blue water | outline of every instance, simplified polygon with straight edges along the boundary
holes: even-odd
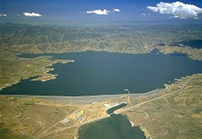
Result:
[[[114,115],[109,118],[104,119],[93,123],[82,126],[81,127],[79,130],[79,139],[146,139],[145,135],[144,134],[140,129],[139,127],[132,127],[126,116],[118,115]]]
[[[90,95],[113,94],[118,94],[127,93],[123,90],[127,88],[133,93],[139,93],[148,91],[153,90],[157,88],[163,88],[165,83],[172,83],[175,78],[180,78],[184,76],[189,75],[196,73],[202,72],[202,61],[196,61],[182,55],[169,55],[159,54],[155,51],[147,54],[138,54],[134,55],[130,54],[119,54],[104,52],[91,52],[70,53],[60,54],[44,54],[47,55],[51,55],[55,59],[68,59],[75,60],[75,63],[61,64],[54,64],[54,71],[51,72],[58,75],[56,79],[44,82],[39,81],[35,82],[28,80],[23,80],[19,83],[10,87],[4,89],[0,91],[1,94],[9,94],[32,95],[50,95],[73,96]],[[32,57],[37,55],[25,55],[28,57]]]
[[[141,131],[139,127],[132,127],[129,121],[126,116],[111,114],[116,110],[124,107],[128,104],[121,104],[117,106],[109,109],[107,112],[107,113],[112,115],[108,118],[92,123],[82,126],[81,127],[79,130],[79,139],[146,139],[146,138],[143,131]]]
[[[182,45],[188,46],[194,48],[201,49],[202,47],[202,40],[198,39],[199,40],[191,40],[183,41],[173,44],[174,46],[178,46],[180,44],[184,44]]]

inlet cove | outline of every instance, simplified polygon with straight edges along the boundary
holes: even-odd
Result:
[[[111,117],[102,120],[85,125],[84,125],[79,128],[79,139],[104,139],[127,139],[146,139],[146,138],[143,131],[141,131],[139,127],[132,127],[127,117],[120,114],[117,115],[113,113],[116,110],[124,107],[128,105],[123,103],[119,105],[109,109],[107,112],[110,116]],[[100,130],[101,129],[103,130]]]
[[[69,53],[57,54],[40,54],[45,55],[52,56],[52,59],[74,60],[74,62],[65,64],[56,64],[51,67],[55,70],[48,72],[53,74],[57,74],[56,79],[43,82],[39,81],[32,81],[29,79],[25,80],[21,80],[20,83],[14,85],[10,87],[5,88],[0,91],[0,94],[25,95],[42,95],[65,96],[75,96],[98,95],[121,94],[128,93],[124,91],[125,88],[129,89],[131,93],[142,93],[157,89],[158,88],[164,88],[164,84],[170,84],[174,82],[174,80],[182,77],[196,73],[202,73],[202,62],[200,61],[191,59],[183,55],[174,54],[172,55],[168,55],[162,54],[157,51],[152,51],[151,53],[143,54],[128,54],[101,52],[88,51],[86,52]],[[36,57],[40,55],[28,54],[24,54],[20,57]]]

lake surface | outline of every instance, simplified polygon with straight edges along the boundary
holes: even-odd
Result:
[[[107,118],[96,122],[81,126],[81,127],[79,130],[79,139],[146,139],[146,138],[143,131],[141,131],[139,127],[132,127],[129,121],[126,116],[120,115],[113,115],[109,118]]]
[[[122,103],[114,107],[107,110],[107,113],[110,114],[114,113],[115,110],[122,108],[128,105],[126,103]]]
[[[183,41],[176,43],[173,44],[173,46],[178,46],[180,44],[184,44],[182,45],[188,46],[194,48],[201,49],[202,47],[202,40],[198,39],[199,40],[191,40]]]
[[[112,114],[109,118],[108,118],[98,121],[85,125],[81,126],[81,128],[79,128],[79,139],[146,139],[146,138],[143,131],[141,131],[139,127],[132,127],[129,121],[126,116],[120,115],[121,114],[117,115],[113,114],[112,113],[116,110],[122,108],[128,105],[123,103],[119,105],[109,109],[107,112],[109,114]]]
[[[153,90],[159,88],[163,88],[165,84],[173,82],[175,78],[180,78],[184,76],[189,75],[196,73],[202,72],[202,62],[193,60],[189,58],[182,55],[169,55],[159,54],[155,51],[147,54],[139,54],[135,55],[129,54],[119,54],[103,52],[94,52],[90,51],[88,52],[73,53],[57,54],[45,54],[53,56],[56,59],[68,59],[75,60],[75,63],[61,64],[54,64],[54,71],[51,71],[51,73],[58,74],[57,79],[44,82],[39,81],[35,82],[28,80],[23,80],[19,83],[10,87],[4,89],[0,91],[1,94],[9,94],[32,95],[51,95],[72,96],[93,95],[116,94],[123,94],[125,88],[129,89],[131,93],[139,93]],[[32,57],[37,55],[24,55],[27,57]]]

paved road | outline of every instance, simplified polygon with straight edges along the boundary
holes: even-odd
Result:
[[[42,133],[38,135],[37,134],[37,139],[39,139],[54,135],[55,135],[64,131],[71,128],[79,127],[83,125],[97,121],[110,117],[111,113],[110,115],[108,115],[92,119],[92,120],[80,123],[77,123],[73,125],[65,127],[66,128],[61,128],[55,131],[53,131],[53,132],[46,135],[46,133],[51,129],[49,129]],[[55,128],[55,125],[54,126]]]
[[[167,96],[174,94],[181,91],[182,90],[183,90],[186,85],[194,76],[191,77],[185,82],[181,88],[170,93],[168,93],[164,95],[162,95],[158,97],[151,99],[147,101],[145,101],[141,103],[134,105],[130,107],[123,108],[116,111],[115,110],[115,114],[119,114],[129,111],[129,110],[134,108],[137,107],[138,107],[144,104],[151,102],[155,100],[160,99]]]
[[[47,135],[47,136],[43,134],[40,134],[43,136],[38,136],[38,139],[46,137],[54,134],[55,136],[58,133],[62,132],[68,129],[76,127],[79,127],[85,124],[91,123],[102,119],[106,118],[115,113],[116,114],[120,114],[128,111],[136,107],[138,107],[145,104],[161,98],[174,94],[178,92],[179,92],[184,89],[184,88],[194,76],[191,77],[185,82],[181,88],[172,92],[162,95],[144,102],[134,105],[133,106],[120,109],[111,114],[109,114],[106,116],[99,117],[91,120],[89,121],[84,122],[75,124],[71,126],[66,127],[61,129],[59,129],[55,131],[50,134]],[[157,90],[150,91],[146,93],[142,93],[142,95],[147,95],[151,93],[155,93],[159,92],[159,89],[155,89]],[[129,94],[127,95],[131,95],[133,94]]]

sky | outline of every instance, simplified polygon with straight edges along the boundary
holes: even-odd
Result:
[[[14,21],[35,20],[39,21],[48,20],[52,20],[83,21],[130,21],[134,20],[138,21],[145,20],[170,20],[174,19],[179,20],[201,20],[202,8],[202,2],[199,0],[183,0],[179,1],[167,0],[161,1],[163,0],[0,0],[0,21]]]

